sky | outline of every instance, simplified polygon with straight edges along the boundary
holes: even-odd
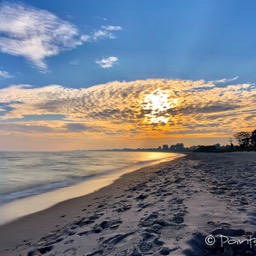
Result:
[[[93,1],[85,0],[67,1],[32,0],[30,1],[0,1],[0,150],[61,150],[152,147],[182,142],[187,146],[203,144],[227,143],[236,131],[254,131],[256,120],[256,92],[255,79],[256,53],[255,49],[256,35],[256,5],[255,1],[210,0],[161,0],[123,0]]]

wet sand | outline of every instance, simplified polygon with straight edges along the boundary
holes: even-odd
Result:
[[[192,154],[175,160],[144,168],[124,175],[110,186],[103,188],[96,192],[79,198],[69,200],[43,211],[22,218],[4,226],[0,227],[0,255],[52,255],[85,255],[89,256],[114,255],[122,256],[157,255],[256,255],[256,251],[252,244],[222,244],[222,236],[239,238],[250,237],[255,237],[256,213],[256,153]],[[215,243],[211,245],[205,244],[205,237],[210,234],[214,235]]]

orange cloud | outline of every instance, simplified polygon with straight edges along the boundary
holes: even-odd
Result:
[[[80,89],[68,88],[58,85],[51,85],[39,88],[34,88],[29,85],[14,85],[0,90],[0,134],[42,134],[47,135],[58,134],[62,136],[78,136],[82,135],[93,138],[133,138],[138,139],[142,138],[179,137],[229,137],[238,130],[249,130],[255,128],[256,114],[256,86],[252,84],[243,84],[229,85],[225,87],[216,84],[212,81],[208,82],[201,80],[197,81],[185,80],[151,79],[128,82],[116,82]]]

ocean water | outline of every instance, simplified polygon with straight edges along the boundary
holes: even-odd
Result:
[[[176,158],[177,154],[168,153],[146,152],[133,152],[81,151],[71,151],[69,152],[0,152],[0,205],[19,199],[41,194],[46,192],[55,190],[59,188],[67,187],[85,181],[90,178],[106,175],[122,171],[125,169],[137,168],[161,161],[170,160]]]

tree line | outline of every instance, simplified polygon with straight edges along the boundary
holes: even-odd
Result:
[[[233,135],[238,142],[240,148],[256,148],[256,128],[254,131],[250,133],[251,132],[239,132]]]

